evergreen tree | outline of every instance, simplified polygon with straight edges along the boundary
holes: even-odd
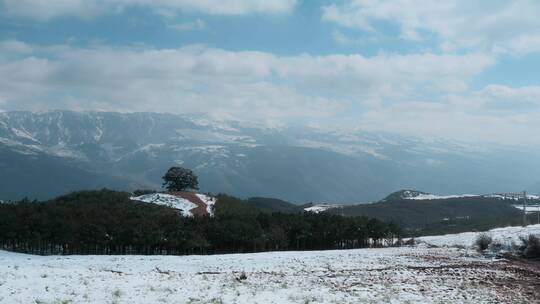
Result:
[[[399,226],[364,217],[346,217],[326,213],[316,214],[300,212],[296,213],[262,213],[247,201],[226,195],[218,195],[213,217],[203,216],[183,217],[177,210],[164,206],[132,201],[129,193],[105,190],[76,192],[45,202],[32,202],[25,200],[11,204],[0,204],[0,249],[36,254],[204,254],[253,252],[271,250],[290,250],[339,249],[391,245],[393,239],[401,237]]]
[[[162,178],[164,181],[163,186],[169,191],[176,191],[195,190],[199,190],[198,183],[198,177],[190,170],[185,168],[179,167],[171,167],[167,172]]]

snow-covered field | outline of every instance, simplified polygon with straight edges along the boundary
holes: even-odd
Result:
[[[0,251],[0,303],[303,303],[535,303],[540,295],[536,285],[540,273],[537,268],[520,265],[510,261],[486,259],[471,249],[445,248],[429,248],[425,246],[396,248],[301,252],[288,252],[203,256],[63,256],[40,257]],[[491,233],[504,237],[517,231],[509,228]],[[442,236],[437,240],[452,243],[456,236]],[[540,230],[539,225],[531,227],[531,231]],[[467,237],[468,242],[474,238]]]

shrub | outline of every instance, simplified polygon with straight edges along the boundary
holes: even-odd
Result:
[[[534,259],[540,259],[540,237],[530,234],[529,236],[525,238],[521,238],[522,244],[523,242],[522,250],[522,254],[525,258]]]
[[[493,253],[499,253],[503,251],[506,251],[511,250],[512,246],[506,245],[502,243],[499,241],[493,241],[489,246],[489,251]]]
[[[247,276],[245,272],[242,272],[239,277],[236,277],[236,280],[240,282],[243,281],[247,280]]]
[[[479,234],[475,242],[476,247],[479,252],[483,252],[487,249],[488,249],[490,245],[493,241],[492,237],[488,234],[486,233],[482,233],[480,234]]]
[[[136,197],[144,195],[157,193],[158,191],[147,189],[138,189],[133,192],[133,195]]]
[[[403,244],[406,246],[415,246],[416,244],[415,238],[413,237],[411,237],[411,238],[404,242]]]

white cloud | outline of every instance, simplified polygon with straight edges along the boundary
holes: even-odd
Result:
[[[112,13],[116,13],[128,7],[146,7],[151,9],[160,14],[171,15],[181,11],[196,12],[213,15],[242,15],[255,13],[270,14],[277,14],[288,13],[292,11],[296,5],[296,0],[0,0],[0,8],[7,15],[30,18],[43,21],[62,16],[71,16],[85,18],[90,18],[101,14]]]
[[[516,88],[500,85],[490,85],[485,87],[482,91],[477,94],[477,97],[483,106],[483,108],[489,111],[497,111],[506,113],[510,112],[523,113],[523,112],[536,111],[540,112],[540,85]]]
[[[507,52],[519,54],[540,51],[540,2],[533,0],[501,1],[483,0],[479,1],[457,0],[442,1],[434,0],[352,0],[338,5],[334,4],[323,7],[322,20],[336,23],[346,27],[355,28],[370,32],[376,32],[381,22],[392,23],[399,26],[401,38],[409,40],[420,40],[428,38],[435,34],[442,50],[460,50],[464,49],[480,51]]]
[[[129,111],[202,112],[226,113],[231,116],[258,119],[262,117],[276,119],[326,117],[334,115],[352,103],[360,103],[367,107],[389,101],[401,101],[425,93],[437,92],[456,93],[466,89],[469,81],[492,63],[492,59],[479,54],[457,55],[436,55],[428,53],[413,55],[394,55],[382,54],[372,57],[357,55],[338,55],[316,56],[306,54],[295,56],[278,56],[263,52],[245,51],[235,52],[201,46],[191,46],[173,49],[127,48],[98,47],[89,49],[74,48],[64,45],[43,47],[21,43],[20,52],[0,55],[0,75],[10,75],[0,79],[0,91],[6,92],[6,107],[13,109],[30,109],[37,110],[55,108],[90,109]]]
[[[200,19],[196,19],[195,21],[191,22],[182,23],[176,24],[169,24],[168,27],[178,31],[187,31],[202,30],[206,28],[206,24],[204,21]]]
[[[214,15],[240,15],[254,13],[279,13],[288,13],[292,11],[296,5],[297,1],[295,0],[133,0],[133,2],[138,2],[142,5],[159,6],[176,10],[191,10]],[[123,1],[130,2],[132,1],[126,0]]]
[[[456,55],[437,55],[429,53],[404,55],[388,54],[381,54],[371,57],[365,57],[361,55],[337,55],[317,56],[305,55],[281,58],[282,64],[277,72],[296,87],[320,94],[331,94],[366,104],[382,102],[403,100],[418,95],[445,92],[458,92],[466,89],[469,81],[494,62],[491,57],[478,54]]]
[[[0,80],[0,91],[6,92],[6,107],[10,109],[22,109],[41,110],[55,108],[64,108],[81,110],[146,111],[185,113],[190,112],[205,112],[251,119],[267,118],[272,119],[292,117],[323,117],[334,114],[343,108],[343,102],[327,97],[305,95],[288,86],[275,83],[271,79],[276,73],[273,66],[281,60],[270,54],[258,52],[232,52],[198,46],[162,50],[129,48],[109,48],[81,49],[64,46],[40,47],[26,45],[35,51],[31,53],[21,52],[16,59],[10,54],[10,61],[0,56],[0,75],[11,75]]]
[[[297,121],[345,121],[341,117],[354,117],[354,124],[366,129],[476,141],[512,142],[539,141],[536,133],[540,128],[540,86],[515,87],[490,85],[478,90],[471,90],[468,86],[470,81],[494,62],[491,57],[479,54],[451,55],[437,55],[429,53],[408,55],[384,54],[368,57],[357,55],[315,55],[277,56],[271,53],[248,51],[230,51],[202,46],[191,46],[173,49],[95,47],[90,49],[74,48],[66,45],[38,46],[15,41],[0,43],[0,89],[4,110],[26,109],[43,110],[54,108],[79,110],[148,111],[179,113],[204,112],[214,116],[249,120],[278,122]]]
[[[107,3],[102,1],[70,0],[0,0],[0,7],[5,14],[30,18],[41,20],[46,20],[60,16],[72,16],[86,18],[94,16],[103,12],[103,5]]]
[[[338,43],[343,45],[347,45],[354,44],[355,42],[354,40],[346,35],[339,31],[334,31],[332,35],[333,35],[334,40]]]
[[[489,141],[499,143],[507,143],[518,144],[531,143],[540,144],[538,133],[540,129],[540,121],[536,118],[540,117],[540,86],[529,86],[517,88],[497,85],[489,85],[478,91],[447,95],[437,100],[412,101],[404,103],[396,103],[372,109],[363,113],[360,119],[363,129],[389,131],[407,134],[415,134],[430,137],[446,137],[475,142],[482,142]]]
[[[0,49],[1,53],[5,56],[8,54],[17,54],[15,55],[24,54],[28,54],[32,52],[34,48],[30,45],[26,43],[20,41],[14,40],[8,40],[6,41],[1,41],[0,44]]]

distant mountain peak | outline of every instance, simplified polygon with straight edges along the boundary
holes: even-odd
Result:
[[[424,192],[416,190],[411,190],[403,189],[405,190],[400,190],[392,193],[382,200],[385,201],[393,201],[414,198],[423,195],[428,195],[429,193]]]

